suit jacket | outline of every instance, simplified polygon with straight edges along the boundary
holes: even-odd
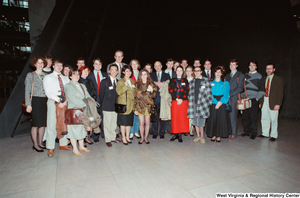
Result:
[[[101,107],[102,105],[100,102],[100,98],[98,92],[97,82],[96,78],[94,74],[94,72],[93,70],[87,78],[91,80],[92,80],[93,84],[94,82],[94,88],[95,86],[97,96],[95,100],[100,104]],[[102,72],[101,70],[101,73],[103,77],[103,79],[101,81],[106,78],[108,78],[108,74],[106,72]],[[101,87],[101,82],[100,85]]]
[[[231,105],[234,105],[234,100],[236,103],[237,97],[238,99],[238,94],[242,92],[244,88],[244,82],[245,76],[239,71],[237,71],[233,76],[231,79],[230,74],[232,73],[227,74],[225,78],[225,80],[229,82],[230,86],[230,101]],[[237,81],[238,77],[239,79],[237,83]]]
[[[115,109],[115,103],[117,103],[118,95],[116,91],[116,88],[113,87],[110,77],[101,81],[99,93],[100,101],[102,105],[102,110],[107,111],[114,111]],[[117,82],[117,79],[116,80]]]
[[[269,108],[272,110],[274,110],[275,105],[279,105],[281,106],[283,100],[284,92],[284,82],[283,78],[280,77],[274,74],[273,78],[271,82],[271,86],[269,88],[269,97],[268,95],[269,101]],[[263,97],[259,100],[261,105],[263,105],[264,101],[264,97]],[[265,76],[265,80],[266,82],[266,78]]]
[[[162,71],[161,82],[165,82],[166,80],[170,80],[170,75],[166,73],[163,72],[165,71]],[[156,72],[152,72],[151,74],[150,72],[150,76],[153,81],[156,82],[158,81],[157,77]],[[161,97],[160,99],[160,94],[157,94],[157,98],[156,96],[155,101],[156,104],[160,103]],[[159,91],[159,87],[157,87],[157,91]]]
[[[118,71],[117,79],[120,80],[121,78],[121,74],[122,68],[119,68],[119,66],[117,62],[112,62],[114,63],[110,63],[107,67],[107,73],[109,73],[109,69],[112,64],[114,64],[118,65],[119,73]],[[121,63],[122,67],[127,64],[125,63]]]
[[[174,78],[175,76],[176,78],[176,72],[172,70],[172,76],[170,76],[170,79]],[[167,70],[164,70],[165,73]]]
[[[118,81],[116,88],[116,91],[119,96],[118,97],[118,104],[122,104],[127,105],[127,109],[124,115],[128,115],[129,114],[133,111],[134,101],[135,86],[134,80],[133,80],[130,78],[131,85],[134,86],[134,87],[131,88],[131,87],[125,85],[125,81],[126,81],[125,77]]]
[[[68,103],[68,109],[76,107],[80,108],[84,108],[82,107],[86,105],[85,104],[83,101],[84,98],[86,97],[86,98],[90,97],[90,94],[89,94],[85,85],[80,83],[80,84],[84,90],[84,93],[81,88],[81,87],[78,88],[73,81],[70,81],[69,83],[64,86],[64,89],[65,93]]]
[[[207,73],[206,75],[205,68],[202,73],[202,76],[207,78]],[[212,73],[212,70],[210,70],[210,80],[213,80],[211,75],[212,75],[211,71]]]

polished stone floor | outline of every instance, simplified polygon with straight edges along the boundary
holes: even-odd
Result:
[[[149,139],[151,143],[139,145],[137,139],[133,139],[133,144],[126,146],[122,144],[114,144],[110,149],[106,146],[103,139],[99,143],[88,146],[91,152],[76,156],[70,151],[56,149],[53,157],[49,158],[46,153],[37,153],[31,149],[32,145],[29,134],[18,135],[13,138],[6,138],[0,139],[0,197],[27,197],[31,198],[78,197],[139,197],[180,197],[198,197],[202,198],[215,197],[216,192],[300,192],[300,147],[299,120],[281,118],[279,122],[279,137],[277,141],[271,142],[267,139],[258,138],[251,140],[247,137],[240,137],[235,140],[222,139],[221,143],[212,142],[206,137],[206,144],[194,143],[192,137],[188,136],[184,137],[183,143],[169,141],[170,135],[166,134],[166,139]],[[239,125],[239,133],[242,133],[242,127]]]

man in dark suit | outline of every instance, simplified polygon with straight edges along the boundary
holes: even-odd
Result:
[[[176,72],[174,71],[173,70],[174,64],[174,60],[172,58],[168,58],[167,61],[166,65],[167,67],[167,68],[164,72],[170,75],[170,79],[174,78],[176,76]]]
[[[275,66],[273,63],[269,63],[266,67],[266,70],[267,76],[265,79],[265,92],[264,96],[260,99],[260,105],[262,114],[261,117],[262,130],[262,134],[257,137],[268,137],[270,136],[270,141],[276,141],[276,140],[278,136],[278,116],[281,104],[282,104],[284,93],[284,82],[282,78],[274,74],[275,70]],[[270,123],[271,125],[271,133],[270,130]],[[269,134],[270,131],[270,135]]]
[[[117,81],[116,77],[118,73],[118,67],[116,64],[112,64],[109,69],[109,71],[110,77],[107,78],[102,81],[101,84],[99,93],[100,97],[100,101],[102,105],[103,119],[104,128],[105,140],[106,144],[108,147],[112,147],[112,146],[111,142],[115,142],[117,143],[116,139],[116,135],[115,131],[117,127],[117,114],[115,111],[115,103],[117,103],[118,95],[116,91],[116,87]]]
[[[154,101],[156,106],[157,106],[158,114],[156,121],[152,124],[153,128],[152,127],[153,133],[153,139],[156,139],[158,134],[159,134],[161,139],[164,139],[164,135],[166,126],[166,121],[161,120],[161,122],[159,119],[160,103],[161,97],[160,99],[160,94],[158,94]],[[156,71],[150,74],[151,79],[152,79],[157,86],[158,88],[158,93],[159,93],[159,89],[164,85],[164,81],[165,81],[170,79],[170,75],[162,71],[162,66],[161,62],[157,61],[154,64],[154,68]],[[158,126],[159,122],[160,121],[160,128],[158,133]]]
[[[101,117],[103,118],[102,109],[102,105],[100,101],[100,96],[99,92],[101,81],[106,78],[108,78],[108,74],[106,72],[102,72],[101,70],[102,66],[102,63],[100,59],[98,58],[93,60],[93,65],[94,69],[87,78],[92,80],[97,91],[97,98],[96,103],[97,101],[100,105],[100,106],[97,110]],[[95,142],[99,142],[99,134],[92,134],[92,138],[93,138]],[[103,128],[103,124],[101,124],[101,136],[103,139],[104,135]]]
[[[204,69],[202,75],[204,77],[208,78],[210,81],[212,76],[211,69],[212,65],[211,60],[207,59],[206,58],[204,65]]]
[[[124,55],[123,51],[119,50],[118,49],[115,53],[114,57],[115,61],[116,62],[110,63],[107,67],[107,72],[109,72],[109,70],[110,66],[114,64],[118,66],[118,70],[119,72],[117,76],[118,81],[119,80],[121,79],[121,74],[122,68],[125,64],[126,66],[126,63],[122,63],[123,57],[124,59]]]
[[[230,68],[231,72],[230,73],[226,75],[225,80],[229,82],[230,84],[230,95],[229,102],[232,107],[232,112],[229,113],[230,117],[231,126],[232,128],[232,132],[230,136],[230,139],[233,140],[236,138],[237,138],[238,132],[237,133],[238,125],[238,118],[237,120],[238,111],[236,107],[238,96],[238,94],[242,92],[243,91],[245,75],[238,71],[237,72],[238,62],[236,59],[232,59],[230,62]]]

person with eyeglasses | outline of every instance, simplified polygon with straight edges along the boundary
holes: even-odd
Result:
[[[202,76],[202,71],[200,66],[194,69],[195,78],[193,79],[189,82],[189,88],[190,88],[188,97],[189,101],[188,113],[187,115],[191,120],[192,118],[192,125],[194,125],[196,130],[197,136],[194,140],[194,142],[198,142],[200,139],[201,143],[205,143],[205,140],[203,136],[205,123],[207,118],[210,116],[210,107],[212,103],[212,91],[211,84],[208,78]]]

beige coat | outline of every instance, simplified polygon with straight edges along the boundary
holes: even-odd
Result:
[[[159,89],[160,94],[161,98],[160,109],[160,119],[165,120],[171,120],[171,104],[172,98],[169,92],[168,88],[170,80],[168,80],[164,82],[164,86]]]

